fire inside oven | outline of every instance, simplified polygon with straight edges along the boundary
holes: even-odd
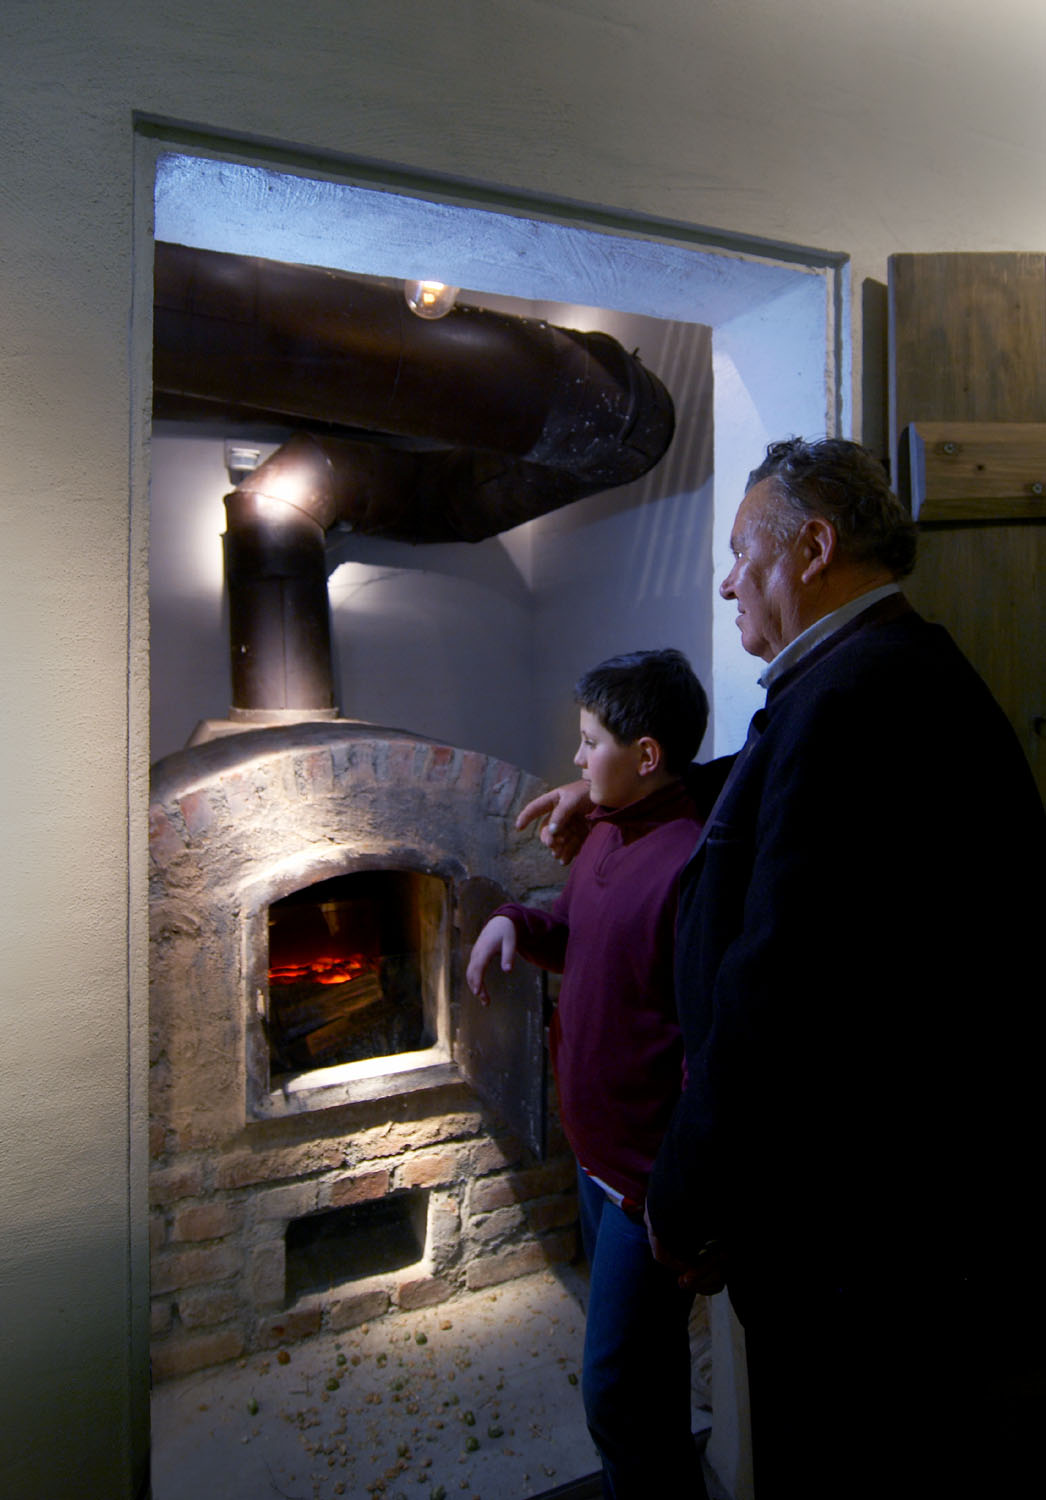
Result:
[[[332,878],[291,894],[272,904],[269,910],[269,1004],[267,1022],[271,1077],[426,1049],[436,1042],[426,997],[427,939],[431,912],[443,899],[441,881],[412,871],[369,870]]]

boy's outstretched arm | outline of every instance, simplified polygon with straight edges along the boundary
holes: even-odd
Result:
[[[520,831],[537,819],[544,820],[539,830],[539,839],[563,865],[569,864],[579,851],[588,832],[587,815],[593,809],[586,782],[579,780],[555,788],[534,799],[523,807],[516,819],[516,826]],[[706,816],[712,807],[735,757],[727,756],[711,762],[691,765],[684,774],[684,781],[702,816]]]
[[[499,953],[501,970],[507,972],[512,969],[516,955],[517,937],[515,925],[508,917],[502,915],[493,917],[487,922],[474,943],[466,971],[466,981],[470,990],[485,1004],[490,1004],[490,997],[485,984],[484,975],[488,962]]]
[[[545,820],[539,830],[540,839],[563,865],[568,864],[577,854],[588,832],[586,818],[592,807],[586,782],[580,780],[556,788],[534,799],[521,810],[516,819],[516,827],[521,830],[534,820],[540,818]]]

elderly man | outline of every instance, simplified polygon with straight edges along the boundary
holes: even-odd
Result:
[[[687,1083],[653,1172],[647,1208],[654,1251],[708,1287],[721,1267],[747,1334],[757,1498],[1021,1494],[1036,1360],[1042,1280],[1029,1231],[1038,1225],[1042,983],[1040,950],[1046,822],[1026,761],[1002,712],[944,630],[921,620],[897,586],[914,565],[915,533],[873,457],[850,441],[775,443],[751,479],[732,532],[733,564],[720,593],[735,602],[744,648],[766,661],[766,697],[682,878],[677,934],[677,998],[687,1051]]]

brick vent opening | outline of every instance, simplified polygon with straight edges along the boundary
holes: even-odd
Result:
[[[332,1290],[342,1284],[385,1272],[397,1271],[418,1263],[424,1256],[428,1193],[409,1192],[309,1215],[289,1222],[286,1229],[286,1300],[288,1307],[304,1295]]]

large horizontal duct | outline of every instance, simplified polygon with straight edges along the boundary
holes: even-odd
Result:
[[[156,247],[154,383],[156,414],[290,422],[411,451],[415,461],[388,467],[385,493],[372,491],[364,513],[348,494],[338,518],[371,533],[418,541],[480,540],[588,494],[630,482],[648,471],[666,451],[675,426],[671,397],[661,382],[615,340],[602,333],[584,333],[464,306],[435,322],[411,314],[400,289],[340,273],[159,243]]]
[[[479,541],[591,493],[633,481],[653,466],[667,449],[675,426],[671,398],[662,383],[613,338],[462,306],[436,322],[411,314],[399,288],[338,273],[160,243],[156,246],[154,412],[163,415],[299,423],[304,427],[227,496],[226,571],[229,590],[234,717],[282,719],[334,713],[324,550],[326,532],[337,522],[366,533],[418,542]]]

